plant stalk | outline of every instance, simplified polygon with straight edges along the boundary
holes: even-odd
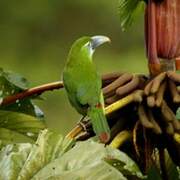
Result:
[[[63,88],[64,86],[62,81],[56,81],[58,82],[54,82],[46,84],[31,88],[16,94],[9,96],[5,97],[0,105],[3,106],[8,105],[14,103],[18,100],[19,100],[35,95],[39,95],[46,91],[47,91]]]
[[[119,148],[122,144],[128,140],[130,140],[132,136],[132,133],[130,131],[124,130],[120,132],[119,132],[112,141],[109,145],[114,148]]]

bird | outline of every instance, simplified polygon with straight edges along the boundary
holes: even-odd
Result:
[[[93,55],[97,47],[107,42],[110,42],[110,39],[106,36],[99,35],[97,36],[85,36],[80,38],[74,42],[69,52],[65,66],[63,72],[63,81],[67,96],[71,104],[79,113],[83,115],[83,117],[88,116],[92,124],[93,130],[98,137],[101,143],[107,143],[110,138],[110,130],[105,114],[104,104],[104,100],[101,88],[102,86],[102,82],[101,77],[97,71],[95,64],[93,62]]]

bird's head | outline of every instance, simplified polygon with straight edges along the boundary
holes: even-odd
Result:
[[[76,41],[74,43],[71,48],[70,54],[68,55],[75,56],[77,57],[79,55],[80,55],[82,59],[82,56],[86,56],[87,58],[87,56],[91,58],[96,48],[101,45],[107,42],[110,42],[110,39],[108,37],[100,35],[96,35],[98,36],[87,37],[89,36],[82,37]]]

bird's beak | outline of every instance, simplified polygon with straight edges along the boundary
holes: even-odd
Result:
[[[100,36],[95,36],[91,37],[91,45],[92,49],[95,49],[99,46],[107,42],[111,42],[110,38],[107,38],[109,37],[98,35]]]

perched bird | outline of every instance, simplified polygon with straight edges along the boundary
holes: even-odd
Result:
[[[106,42],[108,42],[111,40],[105,36],[94,36],[92,37],[83,37],[74,42],[68,55],[67,62],[64,69],[63,74],[63,81],[69,100],[71,104],[78,112],[84,116],[90,117],[92,124],[93,130],[98,136],[101,142],[105,143],[109,140],[110,136],[110,130],[105,116],[104,107],[104,102],[103,95],[101,89],[102,84],[100,75],[98,74],[95,66],[92,60],[93,53],[97,47]]]

